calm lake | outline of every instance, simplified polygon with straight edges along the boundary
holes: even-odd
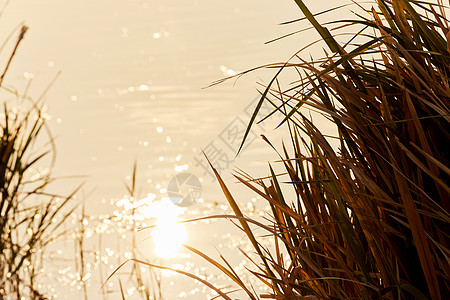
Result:
[[[231,213],[218,184],[214,179],[201,151],[205,151],[230,187],[237,200],[249,213],[264,216],[265,203],[237,184],[230,172],[237,167],[255,176],[268,176],[268,161],[277,160],[276,153],[258,136],[263,133],[277,146],[281,144],[283,129],[273,132],[278,120],[270,120],[254,128],[241,156],[235,157],[258,95],[259,83],[268,83],[277,70],[271,69],[259,70],[211,87],[213,81],[259,66],[276,62],[284,62],[299,49],[318,37],[310,31],[271,43],[266,42],[305,27],[308,23],[279,24],[302,16],[294,1],[218,0],[181,1],[129,0],[57,0],[10,0],[0,19],[0,37],[3,42],[21,21],[30,27],[5,80],[20,92],[32,80],[29,94],[37,99],[57,74],[62,71],[45,96],[50,128],[56,140],[57,158],[53,173],[56,177],[71,177],[58,181],[53,190],[66,194],[84,182],[76,200],[85,203],[85,268],[81,275],[74,242],[68,237],[54,246],[43,274],[46,284],[43,289],[54,287],[59,299],[115,299],[119,299],[119,277],[128,299],[140,299],[128,264],[111,278],[101,292],[99,287],[119,264],[130,257],[132,223],[126,217],[131,206],[126,186],[131,184],[133,165],[137,165],[135,199],[148,201],[139,220],[140,225],[174,221],[165,231],[147,230],[135,234],[139,257],[153,263],[181,269],[200,275],[221,287],[231,285],[215,267],[184,249],[178,250],[179,244],[184,242],[219,260],[222,253],[239,271],[244,269],[243,257],[236,247],[247,248],[241,232],[228,220],[174,226],[178,220],[214,214]],[[164,299],[208,299],[213,293],[198,282],[174,273],[157,271]],[[167,211],[159,206],[174,188],[168,183],[182,173],[190,175],[198,189],[194,204],[186,207],[174,206]],[[316,12],[327,8],[333,1],[304,1]],[[181,196],[193,191],[188,189],[180,192]],[[235,293],[241,299],[246,297]]]

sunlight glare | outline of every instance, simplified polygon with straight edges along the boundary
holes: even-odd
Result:
[[[179,215],[183,213],[183,208],[176,206],[167,198],[164,198],[160,201],[154,201],[147,207],[145,215],[150,218],[156,218],[156,226],[153,231],[152,236],[153,236],[154,250],[156,255],[162,258],[171,258],[177,256],[180,246],[187,241],[187,234],[184,225],[180,221]]]

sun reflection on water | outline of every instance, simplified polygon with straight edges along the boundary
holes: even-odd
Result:
[[[183,224],[177,223],[177,220],[173,221],[169,220],[159,220],[158,225],[155,230],[153,234],[154,243],[155,247],[155,253],[160,257],[164,258],[168,258],[175,257],[178,253],[180,246],[187,241],[187,235]]]
[[[183,208],[176,206],[166,197],[159,201],[152,201],[143,208],[142,213],[145,218],[156,218],[155,226],[152,235],[154,246],[154,251],[157,256],[163,258],[171,258],[177,256],[180,246],[187,241],[187,234],[184,225],[180,222],[181,220],[179,216],[184,212]]]

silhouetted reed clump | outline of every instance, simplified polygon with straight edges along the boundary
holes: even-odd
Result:
[[[73,210],[69,208],[73,194],[66,196],[61,196],[48,192],[48,187],[55,179],[50,175],[54,157],[54,147],[52,143],[52,138],[49,134],[47,140],[41,138],[46,136],[45,117],[42,108],[38,102],[33,102],[25,93],[21,95],[15,90],[4,85],[3,80],[16,51],[27,30],[25,26],[20,31],[19,36],[0,78],[0,85],[2,101],[0,120],[0,266],[0,299],[47,299],[46,291],[42,292],[42,287],[47,287],[38,277],[43,275],[44,269],[43,257],[46,246],[63,233],[60,227]]]
[[[329,23],[333,31],[320,24],[301,0],[295,0],[304,17],[287,23],[309,22],[318,33],[328,49],[323,59],[307,61],[299,52],[287,63],[267,66],[278,69],[278,73],[264,90],[247,129],[248,133],[263,102],[268,101],[274,108],[274,112],[284,116],[282,123],[290,130],[290,146],[282,145],[279,162],[286,171],[276,173],[270,166],[270,177],[255,179],[239,171],[236,178],[266,200],[272,208],[271,225],[258,224],[275,237],[274,251],[270,251],[259,242],[248,224],[256,221],[242,215],[238,205],[217,173],[222,188],[242,227],[261,260],[251,272],[270,288],[271,293],[258,296],[241,282],[236,281],[247,293],[250,298],[293,299],[446,299],[450,294],[449,234],[450,208],[450,153],[449,149],[450,124],[450,30],[443,2],[391,0],[374,1],[373,7],[360,6],[355,20],[336,20]],[[335,125],[338,135],[331,137],[320,131],[310,118],[307,107],[319,112]],[[298,80],[283,89],[278,79],[281,73],[289,68],[298,72]],[[295,196],[287,196],[287,189],[292,189]],[[343,43],[337,40],[346,36],[350,38]]]

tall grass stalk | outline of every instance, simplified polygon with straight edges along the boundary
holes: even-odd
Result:
[[[128,200],[131,208],[126,211],[128,220],[127,225],[127,231],[131,231],[131,247],[126,262],[133,262],[130,271],[122,273],[121,275],[126,275],[127,281],[122,281],[119,277],[119,286],[122,297],[125,298],[123,290],[131,286],[137,290],[141,299],[150,300],[150,299],[154,300],[163,299],[162,283],[161,274],[158,269],[151,264],[138,249],[139,243],[137,233],[142,226],[140,219],[142,217],[142,213],[139,209],[140,205],[136,199],[138,193],[136,190],[137,166],[137,162],[135,162],[132,170],[131,183],[125,185],[128,195]],[[104,291],[104,287],[106,283],[124,264],[122,261],[119,261],[120,266],[104,281],[101,290]],[[142,262],[145,262],[147,269],[143,270]]]

